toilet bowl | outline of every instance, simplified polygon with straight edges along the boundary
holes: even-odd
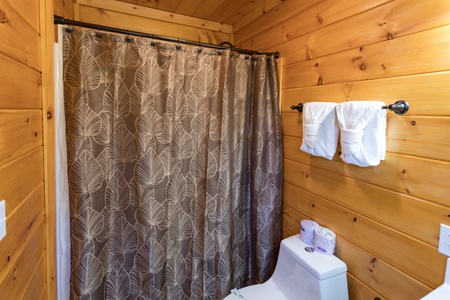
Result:
[[[303,300],[348,300],[348,292],[346,272],[347,268],[344,262],[332,255],[324,255],[314,251],[311,247],[300,240],[300,234],[284,239],[281,243],[280,251],[276,267],[274,273],[270,279],[262,284],[258,284],[239,289],[235,289],[223,300]]]

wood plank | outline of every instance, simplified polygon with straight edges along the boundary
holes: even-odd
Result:
[[[410,107],[407,115],[446,116],[450,116],[450,102],[446,99],[450,99],[450,72],[446,72],[432,73],[408,76],[353,82],[348,82],[336,84],[282,90],[282,112],[297,112],[290,109],[291,105],[296,104],[300,102],[317,101],[342,102],[350,100],[369,100],[378,99],[388,104],[393,103],[398,100],[403,99],[407,101]]]
[[[59,16],[63,16],[64,12],[63,4],[63,0],[54,0],[54,14]]]
[[[136,4],[140,6],[144,6],[150,8],[156,8],[157,5],[159,0],[137,0]]]
[[[422,209],[430,213],[440,215],[439,220],[445,222],[450,220],[447,216],[450,212],[447,194],[450,194],[450,186],[447,184],[450,173],[449,162],[440,161],[420,158],[407,155],[401,155],[388,152],[385,160],[381,162],[379,166],[366,168],[361,168],[357,166],[345,164],[337,155],[330,161],[320,157],[313,156],[299,150],[302,140],[296,137],[284,136],[283,140],[284,150],[284,158],[293,161],[308,165],[343,176],[350,177],[356,180],[378,186],[407,195],[420,198],[440,205],[429,204],[422,208],[416,207],[419,211],[408,210],[403,212],[408,212],[415,216],[420,215]],[[427,242],[434,243],[438,233],[436,227],[433,231],[433,238]],[[423,176],[423,170],[427,169],[427,176]],[[431,237],[426,232],[424,236]],[[424,144],[422,141],[417,144]],[[409,208],[413,209],[414,205]]]
[[[238,0],[230,0],[228,1],[223,3],[210,17],[211,19],[218,20],[225,23],[225,24],[229,24],[234,25],[231,23],[227,23],[226,20],[235,13],[238,13],[241,7],[244,3],[242,1]],[[233,27],[233,29],[233,34],[235,31]]]
[[[134,4],[136,5],[138,0],[120,0],[120,2],[124,2]]]
[[[300,210],[294,210],[290,207],[288,205],[284,204],[282,210],[282,222],[283,228],[285,228],[290,232],[294,234],[299,234],[300,232],[300,221],[305,219],[309,219],[312,218],[307,216],[303,214],[302,214]],[[283,197],[288,197],[290,190],[288,189],[287,191],[283,190]]]
[[[40,295],[38,299],[40,300],[44,300],[48,299],[47,296],[46,290],[43,290],[41,295]]]
[[[373,299],[381,294],[388,299],[417,299],[431,292],[431,288],[421,283],[383,261],[371,255],[343,238],[339,238],[339,245],[336,249],[336,255],[340,257],[347,265],[350,274],[372,289],[376,289],[379,294],[372,294],[369,299]]]
[[[31,280],[28,285],[28,288],[23,291],[24,293],[22,297],[22,299],[34,299],[37,295],[41,295],[46,292],[46,281],[45,283],[46,275],[46,265],[45,252],[43,252],[41,257],[38,261],[36,269]],[[36,265],[36,261],[32,263]]]
[[[80,20],[78,21],[82,20],[80,18],[80,4],[76,3],[74,3],[74,20]]]
[[[31,241],[33,237],[44,222],[44,186],[42,184],[34,190],[13,213],[7,216],[7,232],[5,237],[0,242],[0,270],[11,270],[6,273],[2,272],[2,276],[9,276],[14,275],[14,269],[20,260],[25,259],[30,255],[27,250],[28,255],[22,255],[21,252],[24,246]],[[37,241],[32,242],[31,246],[38,246],[42,240],[39,232]],[[35,268],[35,264],[27,265],[25,263],[25,268],[27,272],[32,272],[33,270],[27,269],[29,267]],[[37,249],[36,253],[39,259],[44,250]],[[8,199],[6,199],[6,207],[8,207]],[[34,262],[37,262],[37,258],[33,258]],[[45,237],[42,242],[45,244]],[[19,292],[24,292],[21,288]]]
[[[159,0],[159,2],[157,6],[157,10],[158,9],[170,12],[175,12],[177,8],[180,4],[183,1],[181,0]]]
[[[0,53],[10,57],[19,62],[36,70],[41,70],[40,53],[40,41],[39,32],[34,30],[9,4],[6,0],[0,0],[0,10],[8,21],[0,23],[0,39],[3,41],[0,44]],[[9,70],[6,71],[1,73],[5,73],[9,75]]]
[[[254,22],[244,27],[240,30],[235,30],[235,43],[241,47],[264,47],[262,49],[275,46],[321,28],[378,6],[392,0],[359,0],[355,1],[337,0],[332,3],[321,1],[306,1],[300,2],[287,0],[276,9],[270,11]],[[282,53],[283,56],[288,53]]]
[[[450,118],[446,117],[433,117],[405,116],[401,118],[389,118],[387,130],[387,142],[389,151],[414,155],[430,158],[439,159],[450,161],[450,133],[448,129],[450,126]]]
[[[244,2],[242,6],[230,16],[224,20],[225,23],[234,25],[234,32],[238,31],[241,28],[243,28],[266,14],[272,10],[275,9],[286,1],[280,0],[264,0],[262,1],[248,1]]]
[[[0,165],[17,158],[22,155],[40,146],[43,144],[42,127],[42,110],[31,110],[11,111],[0,110]]]
[[[425,0],[412,3],[408,0],[401,0],[384,4],[369,11],[356,15],[345,21],[336,23],[290,41],[278,46],[280,53],[286,53],[285,58],[287,64],[327,55],[338,52],[377,43],[387,40],[396,38],[442,26],[449,24],[450,20],[447,13],[450,9],[450,1],[444,1]],[[291,38],[295,35],[294,31],[285,33]],[[417,20],[417,15],[421,15],[421,19]],[[257,48],[259,45],[253,41],[253,43]]]
[[[344,175],[352,175],[352,178],[321,169],[314,165],[305,165],[291,161],[285,161],[285,181],[296,186],[363,215],[371,219],[421,240],[433,246],[438,246],[439,228],[436,224],[449,222],[450,207],[439,205],[387,189],[384,176],[389,177],[391,173],[377,167],[367,168],[351,168],[343,163],[335,162],[343,168],[348,168]],[[408,170],[407,173],[413,173],[414,166],[401,167],[396,170],[398,186],[403,181],[402,170]],[[375,176],[369,181],[375,181],[378,186],[357,180],[357,178],[364,178],[364,176]],[[441,176],[448,177],[448,172]],[[391,160],[394,165],[396,160]],[[434,189],[433,184],[429,189]],[[423,174],[418,172],[416,176]],[[449,187],[446,188],[448,194]]]
[[[3,278],[0,278],[0,295],[7,295],[5,299],[28,299],[23,297],[30,289],[40,293],[43,289],[45,285],[45,281],[41,280],[36,280],[33,278],[41,264],[35,264],[41,260],[45,254],[45,228],[44,217],[39,218],[40,223],[25,243],[19,244],[12,257],[16,258],[15,260],[11,260],[2,272]],[[11,216],[11,220],[8,217],[8,223],[14,224],[14,220],[12,218],[22,218],[19,216]],[[12,227],[10,230],[14,230]]]
[[[300,113],[295,112],[291,112],[289,113],[282,113],[282,128],[283,136],[298,137],[302,137],[302,114]]]
[[[40,86],[41,77],[40,73],[14,61],[0,54],[0,64],[5,71],[0,72],[0,82],[3,82],[0,86],[0,109],[4,109],[15,108],[19,109],[24,108],[41,108],[41,100],[40,95],[41,91]],[[23,80],[25,78],[28,80]]]
[[[53,0],[40,0],[40,22],[43,29],[41,37],[41,58],[43,66],[43,72],[42,81],[43,91],[42,95],[43,111],[42,121],[44,136],[43,167],[45,199],[44,208],[46,227],[45,255],[46,283],[43,291],[48,299],[57,299],[57,278],[56,263],[57,257],[56,246],[56,215],[57,211],[56,206],[56,199],[55,134],[55,123],[53,118],[48,116],[48,112],[54,113],[54,98],[55,94],[54,75],[54,47],[55,27],[53,23]]]
[[[63,0],[63,6],[64,10],[63,17],[67,19],[74,19],[74,3],[71,1],[73,0]]]
[[[273,28],[258,38],[251,39],[251,45],[256,49],[266,49],[276,47],[289,64],[334,53],[388,40],[449,24],[449,19],[447,13],[450,9],[450,2],[446,1],[423,0],[413,3],[407,0],[388,2],[364,12],[354,15],[347,19],[330,24],[308,33],[304,33],[306,29],[304,23],[300,26],[298,20],[290,19],[283,24],[283,32],[278,28]],[[318,11],[311,8],[309,14],[305,19],[312,29],[317,23],[313,15]],[[241,44],[246,47],[249,42]],[[419,13],[421,18],[417,20]]]
[[[32,151],[7,164],[0,167],[0,199],[4,199],[6,202],[6,213],[7,218],[11,212],[15,210],[30,193],[34,191],[36,187],[43,183],[43,151],[42,146]]]
[[[108,1],[96,0],[76,0],[76,3],[85,6],[90,6],[94,8],[98,8],[102,10],[118,12],[131,15],[143,17],[150,19],[171,23],[171,26],[178,25],[182,25],[207,30],[216,31],[224,33],[232,33],[232,26],[202,19],[192,17],[178,13],[173,13],[161,10],[153,9],[112,0]],[[121,19],[117,19],[123,25],[132,25]],[[162,24],[158,26],[163,26],[164,23],[154,23],[157,24]],[[149,27],[153,31],[154,27]],[[147,32],[150,30],[148,29],[143,32]]]
[[[178,38],[207,43],[220,44],[220,42],[228,40],[230,36],[229,34],[220,32],[214,32],[209,30],[175,24],[170,22],[161,21],[107,10],[101,10],[86,6],[80,6],[79,11],[81,21],[93,23],[98,23],[107,26],[123,28],[124,24],[129,27],[127,29],[135,31],[152,33],[157,35],[161,35]]]
[[[372,299],[387,300],[387,298],[383,297],[374,291],[369,288],[351,274],[347,274],[347,278],[349,289],[349,299],[355,300],[360,299]]]
[[[382,260],[402,272],[431,288],[441,285],[444,277],[446,258],[437,252],[437,247],[432,247],[401,232],[374,221],[362,215],[343,207],[316,195],[287,183],[283,187],[288,190],[284,192],[284,199],[285,203],[290,199],[302,207],[301,211],[320,224],[332,230],[338,235],[352,243],[378,259]],[[303,176],[289,170],[285,173],[285,177]],[[295,211],[290,209],[291,218],[295,218]],[[328,194],[334,193],[333,187],[329,187]],[[288,211],[289,207],[285,204],[284,211]],[[337,246],[341,242],[338,237]],[[297,218],[296,225],[301,220]],[[352,201],[358,202],[359,198]],[[374,203],[379,199],[373,199]]]
[[[202,0],[191,0],[189,1],[181,1],[175,12],[178,14],[189,16],[192,16],[194,12],[201,4]]]
[[[198,18],[206,20],[210,20],[211,15],[224,3],[228,3],[230,1],[228,0],[203,0],[200,5],[196,8],[193,14],[194,14],[196,18]],[[225,23],[228,24],[233,24],[231,23]]]
[[[287,229],[288,228],[282,227],[282,239],[285,239],[286,238],[294,235],[295,234]]]
[[[5,0],[8,4],[10,6],[34,29],[36,33],[40,33],[39,20],[39,1],[36,0],[28,1]],[[0,2],[2,7],[3,11],[3,3]]]
[[[450,26],[445,26],[363,47],[341,52],[331,55],[292,64],[285,66],[285,73],[284,88],[289,88],[355,81],[436,72],[450,70],[450,64]]]

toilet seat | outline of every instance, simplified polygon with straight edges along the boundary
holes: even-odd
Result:
[[[273,282],[270,278],[268,281],[262,284],[258,284],[249,286],[238,290],[244,298],[241,297],[232,293],[223,299],[226,300],[288,300],[284,295]]]

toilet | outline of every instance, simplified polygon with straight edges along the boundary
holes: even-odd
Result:
[[[450,258],[448,258],[447,261],[446,266],[446,270],[445,274],[444,283],[436,289],[421,299],[422,300],[437,300],[450,299]]]
[[[274,273],[270,279],[262,284],[258,284],[238,289],[233,289],[229,295],[224,300],[312,300],[348,300],[348,290],[346,273],[347,268],[345,263],[335,256],[331,255],[325,255],[314,251],[311,246],[306,244],[300,240],[300,235],[296,235],[282,240],[278,260]]]

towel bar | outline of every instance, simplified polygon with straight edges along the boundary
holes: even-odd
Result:
[[[392,104],[385,106],[380,107],[383,109],[387,109],[394,112],[399,115],[402,115],[409,111],[409,105],[406,101],[402,100],[399,100]],[[303,105],[304,104],[300,103],[297,105],[292,105],[291,108],[293,110],[297,110],[302,113]]]

